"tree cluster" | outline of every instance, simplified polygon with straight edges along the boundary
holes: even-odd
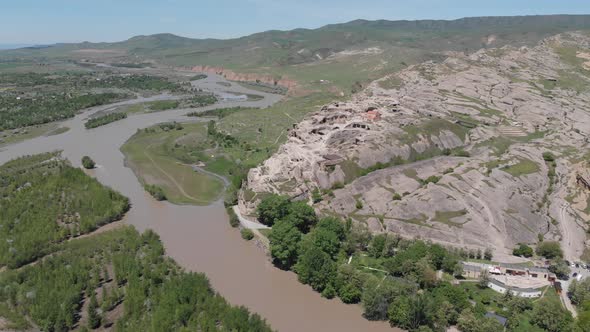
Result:
[[[164,257],[164,249],[157,235],[150,231],[141,235],[130,226],[120,229],[65,244],[60,252],[36,264],[17,270],[10,270],[0,275],[0,302],[5,303],[18,315],[27,316],[44,331],[70,331],[78,324],[84,302],[88,301],[86,316],[88,329],[113,325],[117,331],[272,331],[263,319],[242,307],[233,307],[212,290],[206,277],[202,274],[184,272],[172,261]],[[110,321],[107,314],[119,306],[123,310]]]
[[[517,247],[518,248],[513,249],[513,255],[518,256],[527,257],[532,257],[534,253],[533,249],[527,245],[522,243]]]
[[[91,169],[95,168],[95,162],[88,156],[84,156],[81,161],[84,168],[87,169]]]
[[[146,184],[145,186],[144,184],[144,189],[153,197],[158,201],[161,201],[168,200],[164,191],[161,187],[156,185]]]
[[[273,226],[270,236],[270,250],[275,264],[281,268],[296,271],[300,282],[307,284],[327,298],[338,296],[345,303],[362,303],[365,317],[372,320],[389,320],[392,325],[411,330],[424,329],[442,330],[452,324],[456,324],[460,314],[469,305],[466,294],[459,288],[440,281],[435,274],[438,269],[455,274],[459,265],[458,255],[447,250],[443,246],[417,241],[410,241],[391,234],[372,235],[364,225],[329,217],[320,219],[305,202],[291,202],[286,196],[270,195],[262,200],[257,208],[258,218],[262,223]],[[365,260],[376,266],[368,269]],[[352,254],[352,262],[348,264],[348,259]]]
[[[127,118],[127,114],[125,113],[119,113],[115,112],[117,113],[112,113],[105,115],[89,119],[85,124],[85,128],[88,129],[96,128],[117,121]]]
[[[67,239],[88,233],[105,224],[120,219],[129,207],[128,199],[116,192],[100,184],[97,180],[86,175],[80,169],[74,168],[59,158],[57,153],[44,154],[16,159],[0,167],[0,264],[14,268],[33,261],[42,256],[55,250],[58,244]]]
[[[105,92],[107,93],[71,95],[64,93],[49,95],[36,98],[22,98],[18,100],[11,96],[0,97],[0,130],[12,129],[41,124],[62,120],[73,117],[81,110],[87,108],[111,103],[129,97],[124,94]]]

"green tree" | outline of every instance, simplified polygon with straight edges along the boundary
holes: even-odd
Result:
[[[335,280],[336,272],[335,264],[329,254],[314,246],[312,246],[304,251],[302,255],[300,256],[296,265],[295,266],[295,271],[297,272],[299,280],[303,283],[310,285],[315,290],[320,292],[324,290],[328,284],[332,284]]]
[[[317,225],[316,228],[326,229],[327,230],[334,233],[340,241],[344,240],[346,236],[346,231],[343,224],[340,219],[339,219],[332,217],[325,217],[320,220]]]
[[[362,289],[358,286],[350,282],[348,282],[342,286],[339,290],[339,293],[338,291],[339,296],[343,302],[348,304],[357,303],[360,301],[362,294]]]
[[[590,300],[586,300],[582,305],[578,307],[578,310],[577,325],[581,332],[590,332]]]
[[[336,284],[338,288],[338,293],[343,302],[348,303],[358,303],[361,298],[363,285],[364,281],[363,274],[358,271],[354,266],[347,264],[341,264],[338,269]]]
[[[464,271],[463,266],[461,263],[456,263],[458,264],[455,264],[452,272],[454,277],[460,277],[462,276]]]
[[[411,315],[412,307],[412,301],[410,297],[404,296],[399,297],[395,298],[388,308],[388,318],[391,324],[398,327],[405,329],[414,329]]]
[[[334,298],[337,294],[335,289],[331,282],[324,288],[324,289],[321,294],[324,297],[328,299],[330,299]]]
[[[94,329],[98,328],[101,324],[101,318],[98,312],[97,311],[98,307],[98,303],[93,291],[91,291],[92,293],[90,298],[90,302],[87,310],[88,316],[88,325],[90,329]]]
[[[328,254],[332,259],[336,258],[339,252],[341,245],[341,243],[336,233],[326,228],[317,227],[304,237],[300,248],[304,251],[309,249],[311,247],[315,247]]]
[[[365,318],[372,320],[387,320],[389,307],[393,300],[401,296],[406,296],[411,293],[415,293],[416,291],[415,287],[408,283],[388,278],[384,279],[371,276],[365,282],[361,299]]]
[[[290,269],[297,261],[298,250],[302,235],[300,231],[290,222],[281,220],[274,225],[269,236],[271,255],[275,264],[284,269]]]
[[[245,228],[240,231],[241,235],[242,238],[248,241],[253,239],[254,238],[254,234],[252,230]]]
[[[459,329],[463,332],[494,332],[503,331],[504,327],[495,319],[478,316],[470,309],[465,309],[459,317],[458,321],[458,325]]]
[[[478,286],[483,289],[487,288],[489,283],[490,279],[488,272],[485,270],[483,271],[482,271],[478,280]],[[510,293],[509,291],[508,293]]]
[[[456,324],[459,314],[466,308],[470,306],[469,300],[467,294],[460,288],[447,283],[441,283],[439,286],[430,291],[429,296],[433,299],[434,303],[433,304],[434,308],[439,308],[441,310],[435,313],[442,317],[438,317],[446,319],[443,323],[439,318],[438,324],[442,323],[446,326],[447,323]]]
[[[590,300],[590,278],[587,278],[581,281],[577,281],[576,279],[572,280],[568,290],[568,295],[574,305],[580,305],[585,302]]]
[[[557,277],[561,279],[566,278],[568,277],[570,272],[571,272],[570,268],[564,260],[560,258],[556,258],[558,259],[553,260],[552,264],[548,268],[551,272],[555,273]]]
[[[517,248],[513,249],[513,255],[518,256],[528,257],[532,257],[534,252],[533,253],[533,249],[527,245],[523,243],[521,243]]]
[[[559,301],[543,298],[536,304],[532,314],[531,323],[532,323],[545,330],[551,332],[572,331],[572,324],[573,320],[571,315],[567,310],[563,309]]]
[[[404,328],[404,329],[413,330],[418,328],[422,325],[429,325],[430,323],[431,309],[432,311],[430,298],[421,293],[413,296],[400,296],[395,298],[389,307],[388,314],[388,318],[393,325]]]
[[[368,248],[368,252],[369,256],[376,258],[380,258],[382,255],[385,248],[385,246],[387,239],[387,234],[379,234],[375,236],[374,236],[371,241]]]
[[[87,169],[91,169],[95,168],[95,162],[88,156],[84,156],[82,159],[82,163],[83,167]]]
[[[284,218],[296,226],[303,234],[310,232],[308,231],[318,222],[317,216],[313,208],[302,201],[290,203],[288,210],[288,215]]]
[[[276,195],[271,195],[264,198],[259,204],[257,208],[258,221],[268,226],[271,226],[278,221],[286,217],[289,213],[290,202],[288,197]]]
[[[371,233],[368,228],[364,223],[352,223],[346,237],[344,245],[345,251],[349,254],[351,254],[357,250],[366,250],[372,238]]]
[[[559,258],[563,257],[563,253],[562,251],[559,243],[554,241],[545,241],[547,242],[543,242],[539,243],[536,249],[536,253],[540,256],[542,256],[549,259],[556,258],[560,257]]]

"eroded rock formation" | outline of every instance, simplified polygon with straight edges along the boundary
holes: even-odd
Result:
[[[315,205],[319,212],[342,215],[367,224],[376,232],[388,231],[468,248],[492,248],[500,255],[508,254],[513,246],[521,242],[535,244],[540,235],[562,241],[564,232],[573,228],[583,234],[565,249],[567,256],[579,256],[583,247],[588,208],[579,204],[567,213],[576,217],[568,221],[562,214],[567,199],[578,201],[588,199],[588,194],[572,187],[577,173],[572,168],[588,168],[588,138],[590,134],[590,73],[585,70],[586,54],[590,45],[590,36],[576,33],[567,33],[547,39],[535,47],[488,49],[469,55],[451,52],[443,63],[424,63],[376,81],[349,101],[326,105],[293,127],[285,144],[264,164],[250,171],[247,184],[241,194],[240,209],[251,214],[262,193],[280,193],[299,199],[309,198],[312,190],[322,189],[324,200]],[[551,152],[556,158],[555,162],[544,160],[544,152]]]

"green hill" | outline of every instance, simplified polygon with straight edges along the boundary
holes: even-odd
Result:
[[[268,31],[233,39],[192,39],[169,34],[160,34],[134,37],[122,42],[106,43],[57,44],[47,47],[0,51],[0,62],[36,60],[43,61],[88,58],[105,58],[124,62],[126,58],[135,61],[155,60],[160,63],[178,66],[206,65],[223,67],[245,73],[252,72],[270,74],[278,77],[285,76],[306,83],[319,78],[331,81],[338,87],[349,87],[356,80],[372,79],[414,63],[441,58],[440,51],[474,51],[481,48],[502,46],[509,44],[518,46],[535,44],[543,38],[565,31],[590,29],[590,15],[552,15],[546,16],[488,17],[465,18],[456,20],[378,21],[355,20],[347,23],[327,25],[317,29],[297,29],[289,31]],[[341,77],[340,71],[355,72],[354,77]]]

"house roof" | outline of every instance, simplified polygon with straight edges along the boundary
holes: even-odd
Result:
[[[540,291],[542,287],[538,288],[524,288],[513,286],[508,286],[504,283],[496,279],[492,278],[490,278],[489,282],[494,284],[505,289],[508,289],[515,292],[524,293],[535,293]]]
[[[507,322],[507,318],[500,316],[492,312],[487,312],[484,317],[496,319],[498,322],[504,326],[505,326]]]
[[[507,264],[503,263],[499,265],[501,266],[510,269],[514,270],[525,271],[543,273],[549,273],[549,269],[542,267],[529,267],[521,265],[513,264]]]
[[[479,266],[476,266],[467,264],[463,264],[463,267],[464,271],[480,272],[484,270],[485,269]]]

